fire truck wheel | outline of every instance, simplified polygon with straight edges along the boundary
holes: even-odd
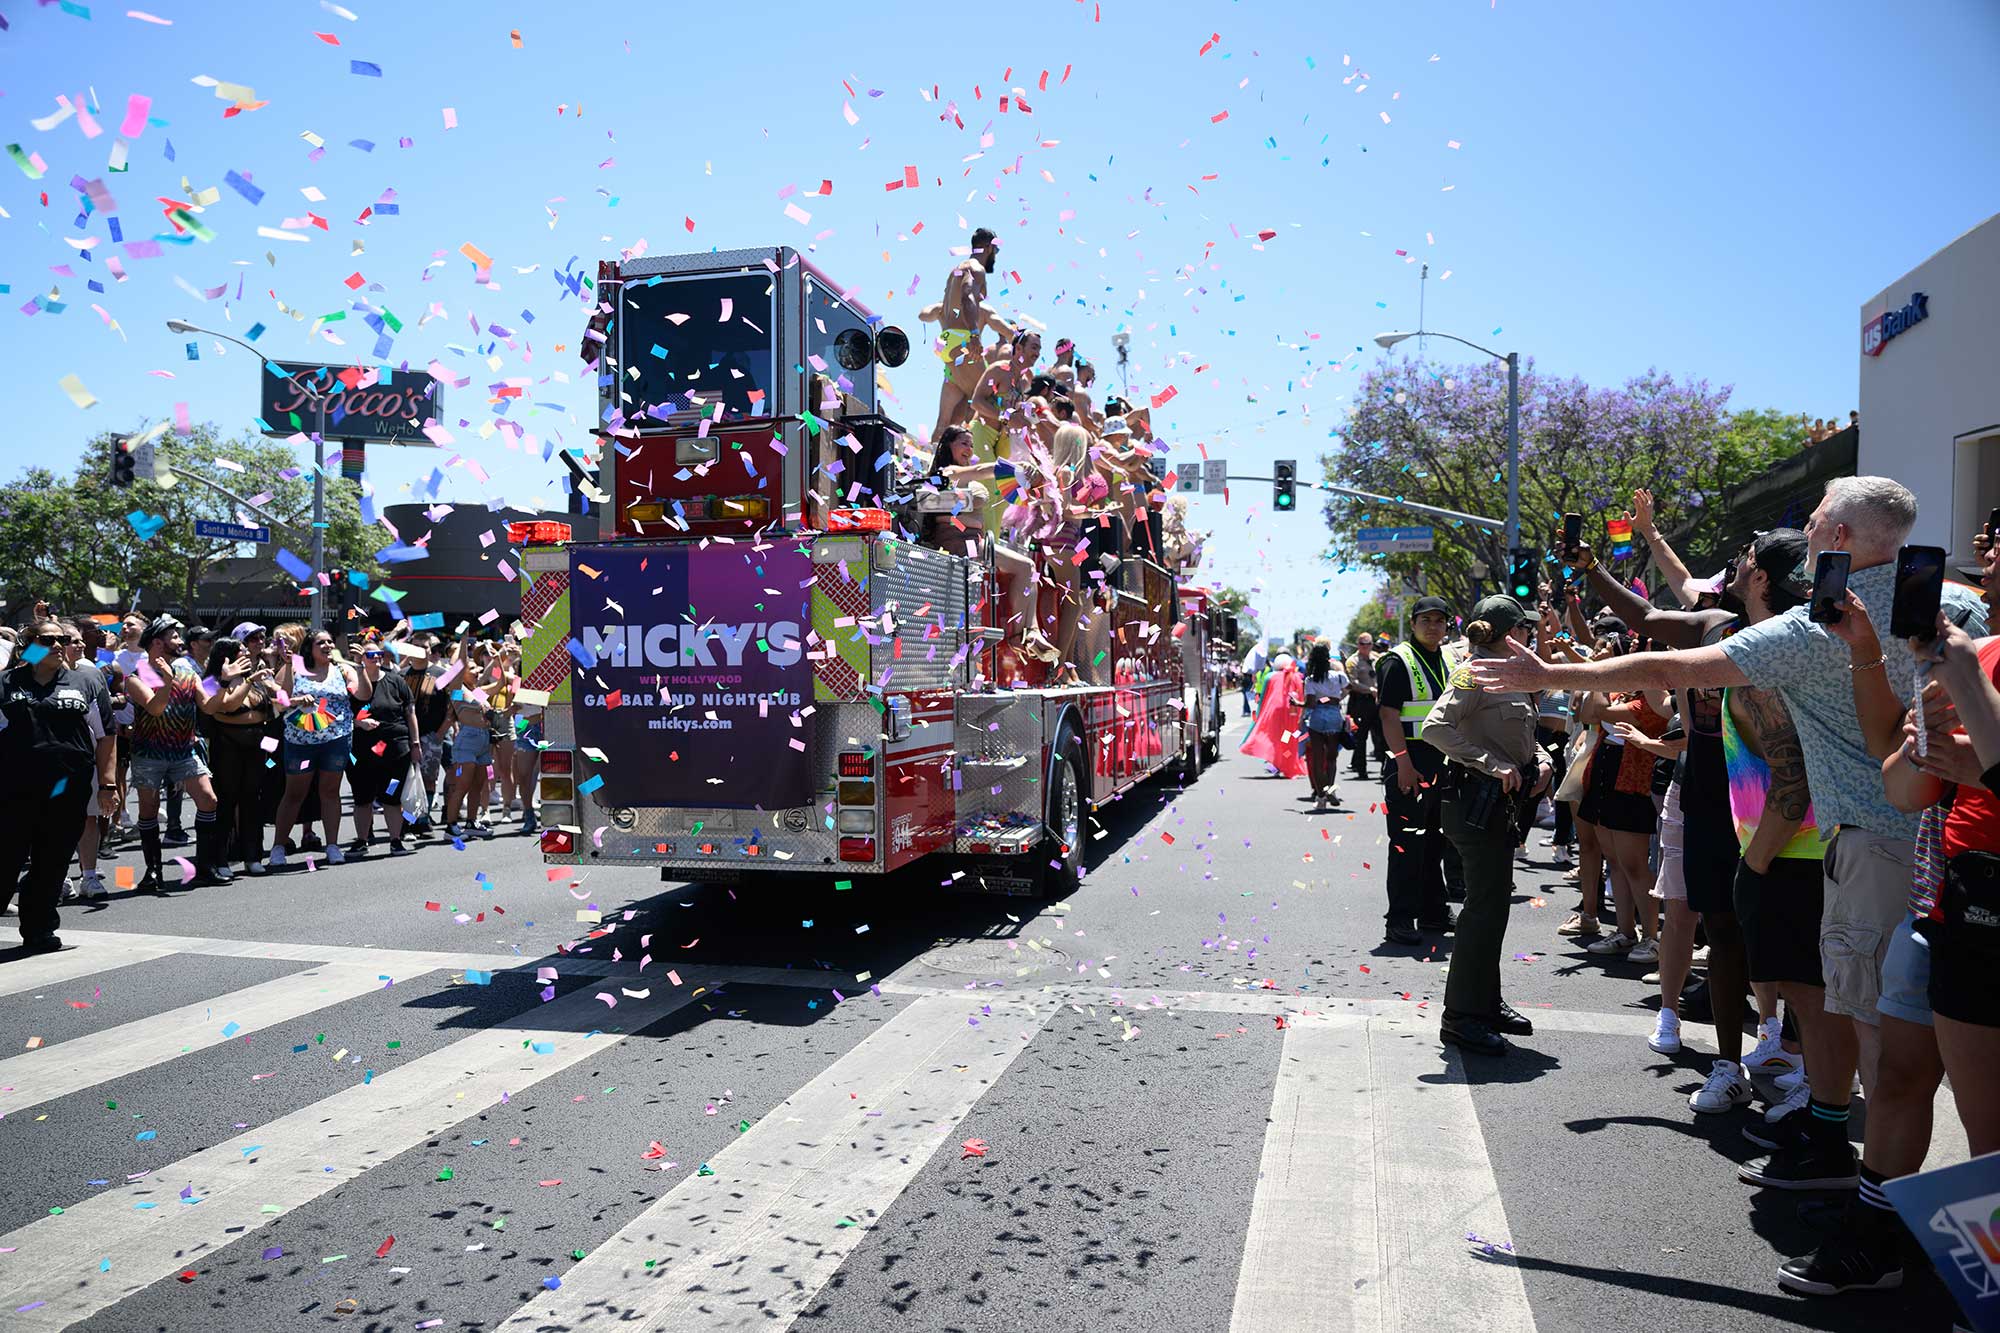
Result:
[[[1067,897],[1080,887],[1083,873],[1083,746],[1068,723],[1063,724],[1053,751],[1055,758],[1047,788],[1045,822],[1048,831],[1039,853],[1039,883],[1042,896],[1053,898]]]
[[[1191,722],[1185,729],[1186,741],[1179,764],[1178,779],[1181,787],[1188,787],[1196,782],[1204,766],[1205,748],[1201,740],[1197,723]]]

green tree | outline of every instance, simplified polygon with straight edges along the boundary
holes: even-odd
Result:
[[[1342,641],[1346,645],[1353,645],[1363,632],[1378,637],[1385,634],[1393,636],[1397,628],[1397,619],[1387,613],[1378,596],[1370,599],[1358,609],[1348,623]]]
[[[264,525],[265,520],[194,477],[258,503],[256,508],[281,520],[272,540],[305,558],[310,550],[312,481],[287,446],[252,434],[227,439],[205,423],[183,436],[171,431],[155,440],[159,482],[142,481],[123,490],[110,484],[112,455],[129,437],[110,431],[87,441],[76,475],[65,481],[45,467],[35,467],[0,489],[0,592],[10,619],[40,598],[68,612],[125,605],[136,593],[142,606],[192,612],[205,579],[244,548],[233,542],[195,536],[197,520]],[[361,521],[356,488],[335,478],[326,486],[328,568],[380,573],[371,555],[385,540]],[[273,562],[271,547],[257,547],[261,560],[241,583],[244,605],[298,586]]]

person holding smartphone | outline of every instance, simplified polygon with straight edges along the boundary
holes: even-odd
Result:
[[[102,679],[69,667],[62,650],[67,632],[60,622],[45,615],[31,624],[15,651],[14,664],[0,674],[0,715],[7,725],[0,732],[0,906],[20,895],[21,955],[62,950],[58,904],[67,867],[78,846],[86,812],[94,802],[101,816],[109,816],[116,791],[112,702]]]

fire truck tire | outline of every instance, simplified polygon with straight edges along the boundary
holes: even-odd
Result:
[[[1083,745],[1070,723],[1065,722],[1058,733],[1046,796],[1045,826],[1048,832],[1039,851],[1038,883],[1041,896],[1062,899],[1080,889],[1083,874],[1084,756]]]
[[[1206,758],[1206,747],[1201,737],[1199,719],[1192,719],[1185,728],[1186,740],[1179,766],[1178,776],[1181,787],[1191,786],[1198,780]]]

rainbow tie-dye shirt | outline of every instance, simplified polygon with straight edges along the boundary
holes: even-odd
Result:
[[[1732,819],[1741,849],[1747,849],[1764,812],[1771,775],[1768,763],[1750,749],[1739,732],[1728,706],[1728,695],[1734,691],[1725,691],[1722,715],[1724,751]],[[1823,858],[1823,847],[1816,824],[1814,811],[1810,805],[1796,834],[1777,852],[1777,857],[1818,860]]]

